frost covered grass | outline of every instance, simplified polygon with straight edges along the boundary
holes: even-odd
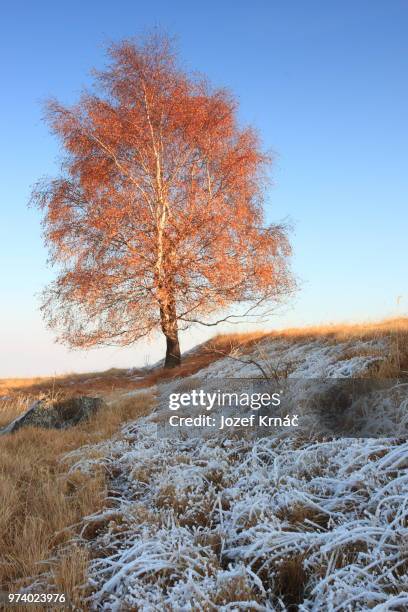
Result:
[[[389,378],[406,378],[408,374],[408,327],[396,332],[388,326],[381,332],[371,328],[367,330],[347,334],[345,330],[334,332],[322,331],[320,337],[317,332],[311,331],[304,335],[292,333],[278,333],[261,338],[248,349],[245,344],[234,346],[219,359],[200,371],[200,376],[224,378],[233,377],[252,377],[277,379],[289,377],[294,378],[347,378],[351,377],[384,379]]]
[[[403,610],[408,604],[408,443],[402,439],[319,439],[298,431],[254,440],[236,436],[178,440],[157,438],[155,425],[163,417],[160,411],[124,427],[121,437],[89,448],[90,459],[80,449],[68,455],[72,470],[90,475],[102,465],[110,476],[110,499],[103,509],[84,518],[76,543],[89,551],[88,578],[82,586],[83,608],[111,610],[295,610]],[[312,378],[376,377],[393,352],[394,335],[373,332],[353,336],[258,337],[236,357],[242,342],[222,340],[225,352],[199,371],[199,380],[260,376],[259,361],[277,377]],[[169,391],[189,381],[180,377],[175,380],[157,378],[161,390]]]
[[[88,605],[91,609],[186,610],[287,610],[294,606],[301,610],[403,610],[408,603],[408,445],[407,441],[347,439],[315,442],[295,435],[282,435],[258,439],[255,443],[244,438],[203,440],[199,439],[180,440],[158,439],[152,417],[124,428],[122,440],[108,441],[99,445],[100,460],[88,460],[79,452],[70,453],[71,470],[89,473],[102,464],[113,475],[114,505],[84,519],[82,537],[90,551]]]
[[[265,376],[272,378],[281,376],[304,377],[335,376],[346,377],[353,376],[377,378],[396,378],[408,376],[408,317],[381,321],[377,323],[330,325],[287,329],[251,337],[247,343],[244,335],[220,336],[214,339],[214,344],[205,346],[206,350],[215,350],[219,357],[230,356],[235,362],[218,361],[208,368],[208,372],[220,376],[242,375],[243,376],[264,376],[258,365],[265,369]],[[343,372],[337,364],[345,366]]]
[[[3,507],[0,523],[0,580],[2,589],[61,589],[78,609],[163,611],[168,610],[301,610],[305,611],[408,610],[408,444],[405,439],[324,439],[298,431],[255,440],[235,436],[179,440],[156,438],[156,424],[162,416],[160,412],[150,413],[156,400],[145,387],[165,393],[190,382],[197,373],[200,380],[262,376],[259,365],[273,378],[406,378],[408,369],[408,320],[399,320],[375,325],[310,329],[247,335],[219,336],[190,353],[181,367],[165,373],[160,367],[136,376],[134,371],[87,375],[64,380],[61,389],[51,381],[9,388],[10,398],[0,401],[0,418],[5,424],[25,408],[36,390],[42,393],[103,393],[109,407],[88,424],[66,431],[23,430],[0,440],[0,485]],[[407,408],[401,395],[401,421]]]

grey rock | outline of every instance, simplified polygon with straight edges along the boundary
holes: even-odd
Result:
[[[29,407],[27,411],[2,429],[0,429],[0,435],[14,432],[25,426],[30,426],[46,428],[65,429],[76,425],[87,420],[106,404],[100,397],[80,397],[70,398],[55,402],[50,405],[41,400],[36,401]]]

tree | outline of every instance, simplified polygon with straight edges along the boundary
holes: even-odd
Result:
[[[40,181],[33,189],[32,202],[42,210],[45,241],[49,248],[51,262],[58,267],[57,279],[44,291],[43,312],[49,326],[59,329],[59,340],[75,347],[89,347],[102,344],[128,345],[160,328],[165,336],[167,345],[165,365],[170,367],[180,363],[179,331],[195,323],[213,325],[216,313],[226,314],[221,320],[233,320],[236,304],[243,303],[248,314],[255,314],[261,304],[279,301],[293,286],[288,266],[290,247],[284,225],[264,225],[263,211],[270,157],[262,152],[258,137],[253,129],[240,127],[236,118],[237,103],[228,91],[212,88],[204,78],[189,75],[178,67],[171,43],[166,37],[154,35],[139,43],[125,41],[108,48],[110,61],[105,71],[95,73],[96,89],[83,93],[77,105],[68,108],[53,100],[47,103],[46,116],[52,130],[60,139],[64,153],[60,177]]]

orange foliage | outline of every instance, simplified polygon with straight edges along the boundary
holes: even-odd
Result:
[[[49,102],[47,116],[53,131],[61,140],[65,154],[61,175],[57,179],[40,182],[33,191],[33,202],[44,211],[45,235],[53,262],[59,266],[59,275],[45,294],[44,311],[50,325],[62,330],[60,339],[77,348],[109,343],[129,344],[159,328],[167,338],[167,366],[179,363],[178,330],[197,322],[212,324],[211,316],[242,302],[248,307],[283,297],[294,287],[287,267],[290,250],[284,225],[264,225],[263,207],[269,157],[263,153],[254,129],[238,127],[236,115],[236,102],[226,90],[212,88],[205,79],[190,76],[178,68],[170,43],[165,37],[152,36],[141,45],[126,41],[109,48],[111,63],[105,71],[95,74],[100,93],[85,93],[75,107],[67,108],[54,101]]]

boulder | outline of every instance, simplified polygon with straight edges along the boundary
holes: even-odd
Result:
[[[87,420],[97,412],[105,403],[101,398],[84,396],[65,399],[51,404],[42,400],[38,400],[31,405],[26,412],[17,418],[4,428],[0,430],[0,435],[12,433],[25,426],[30,426],[46,428],[65,429],[76,425]]]

